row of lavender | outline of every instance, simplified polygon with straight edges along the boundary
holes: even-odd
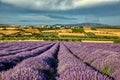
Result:
[[[57,52],[59,48],[59,43],[55,43],[57,44],[52,45],[54,44],[50,44],[46,46],[41,47],[38,52],[39,52],[39,55],[31,57],[28,58],[24,60],[20,63],[15,66],[15,67],[10,69],[6,71],[2,71],[0,74],[1,77],[0,80],[49,80],[53,78],[54,68],[54,67],[56,63],[57,53],[59,52]],[[42,54],[41,53],[40,55],[41,51],[45,51]],[[22,54],[25,55],[26,55],[26,53]],[[34,55],[36,54],[34,53],[33,53]],[[50,47],[49,49],[47,48]],[[21,54],[20,52],[19,54]],[[12,59],[11,61],[13,61]]]
[[[118,56],[119,54],[120,45],[118,44],[103,44],[83,43],[63,42],[45,42],[41,43],[37,42],[31,43],[33,42],[22,42],[20,43],[0,43],[0,50],[1,54],[0,59],[0,80],[56,80],[54,79],[59,80],[120,80],[119,76],[118,75],[120,74],[119,67],[119,62],[117,62],[120,57]],[[117,61],[116,62],[116,63],[113,62]]]
[[[13,67],[19,63],[20,62],[28,58],[37,56],[38,55],[39,55],[53,46],[55,43],[50,43],[52,44],[48,43],[39,43],[39,46],[38,44],[36,45],[35,46],[36,43],[30,43],[31,47],[30,45],[27,49],[25,48],[24,50],[22,49],[21,48],[21,52],[14,54],[11,55],[11,51],[13,51],[14,50],[15,52],[14,48],[12,48],[10,49],[7,44],[7,48],[9,48],[6,50],[10,50],[8,54],[10,55],[0,57],[0,71],[7,70]],[[15,47],[16,45],[11,45],[10,43],[11,48],[13,46]],[[23,44],[19,43],[20,45],[19,46]],[[14,44],[16,43],[11,43]],[[33,44],[33,46],[31,45]],[[27,44],[26,46],[28,46]],[[23,51],[25,50],[27,51]]]
[[[16,54],[21,52],[30,51],[34,49],[38,49],[36,48],[41,47],[46,44],[47,44],[47,45],[51,43],[48,42],[44,43],[36,42],[15,42],[11,43],[1,43],[0,45],[0,49],[1,53],[0,51],[0,57],[12,55]]]
[[[70,42],[72,43],[64,43],[71,51],[76,57],[80,59],[85,63],[89,64],[89,65],[98,70],[102,73],[108,75],[112,77],[116,80],[120,80],[120,75],[119,77],[120,73],[120,44],[105,44],[99,43],[101,44],[95,43],[74,43]]]
[[[59,80],[113,80],[113,79],[105,75],[104,75],[99,72],[95,70],[91,67],[86,64],[81,60],[75,57],[65,46],[65,44],[64,46],[62,42],[60,45],[59,53],[58,54],[58,61],[59,61],[57,69],[57,75],[56,79]]]

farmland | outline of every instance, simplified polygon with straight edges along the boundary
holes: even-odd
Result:
[[[51,26],[26,26],[28,27],[24,26],[13,26],[7,25],[9,26],[0,26],[0,41],[4,42],[5,41],[20,41],[20,40],[24,41],[28,40],[28,41],[32,40],[30,41],[36,41],[34,40],[39,41],[80,41],[78,42],[86,40],[89,41],[112,41],[116,43],[119,43],[120,41],[120,28],[118,27],[96,27],[92,26],[94,27],[88,26],[70,26],[72,27],[67,26],[63,27]]]
[[[0,80],[120,80],[120,75],[119,77],[120,71],[120,48],[120,44],[104,43],[91,43],[73,42],[2,42],[4,43],[0,43]]]

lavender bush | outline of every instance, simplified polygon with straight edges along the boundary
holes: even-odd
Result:
[[[13,42],[7,43],[9,42],[3,42],[5,43],[0,43],[0,80],[120,80],[119,73],[120,75],[120,44],[100,43],[91,43],[71,42]]]

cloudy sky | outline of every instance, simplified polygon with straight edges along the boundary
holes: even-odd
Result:
[[[20,25],[18,24],[25,25],[33,25],[50,24],[69,24],[84,23],[88,22],[95,23],[100,23],[114,25],[120,25],[120,0],[0,0],[0,24],[13,24]]]

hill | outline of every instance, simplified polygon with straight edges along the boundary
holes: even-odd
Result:
[[[64,26],[62,27],[68,26],[70,27],[73,26],[71,27],[76,26],[88,26],[101,27],[107,27],[112,25],[103,24],[97,23],[80,23],[76,24],[56,24],[52,26]]]

